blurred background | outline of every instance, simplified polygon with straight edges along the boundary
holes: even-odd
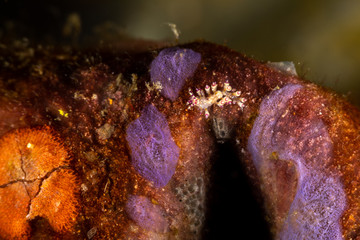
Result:
[[[203,39],[222,44],[262,61],[293,61],[300,76],[336,90],[347,97],[351,101],[360,105],[360,1],[356,0],[339,1],[335,0],[217,0],[138,0],[126,1],[106,0],[50,1],[0,0],[0,41],[4,42],[10,39],[26,39],[31,42],[42,43],[69,43],[81,46],[103,40],[130,37],[159,40],[174,40],[174,36],[167,23],[175,23],[181,32],[179,42],[186,42],[198,39]]]

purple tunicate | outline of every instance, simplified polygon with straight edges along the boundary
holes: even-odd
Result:
[[[143,196],[129,195],[128,198],[125,209],[126,212],[131,219],[136,222],[137,225],[146,230],[160,233],[164,233],[168,231],[169,225],[165,217],[166,213],[162,207],[158,205],[153,204],[147,197]]]
[[[156,109],[156,107],[150,104],[145,107],[142,111],[141,116],[137,119],[130,123],[126,131],[126,138],[131,149],[132,166],[146,179],[153,182],[155,187],[163,187],[169,182],[175,171],[179,156],[180,149],[175,143],[173,139],[165,116]]]
[[[198,65],[201,60],[201,54],[194,51],[190,49],[182,49],[177,47],[171,48],[163,49],[159,54],[152,62],[150,68],[151,81],[154,83],[160,82],[162,86],[162,95],[168,98],[173,101],[177,98],[179,93],[181,89],[185,83],[185,80],[193,75]]]
[[[305,88],[301,85],[289,84],[284,87],[271,93],[261,104],[259,114],[255,122],[248,140],[248,149],[252,156],[253,162],[260,176],[267,172],[266,168],[269,162],[274,161],[273,153],[277,153],[278,161],[290,161],[296,166],[298,174],[298,182],[295,196],[285,218],[282,229],[277,238],[282,239],[342,239],[341,228],[339,220],[346,206],[346,199],[344,190],[341,182],[334,172],[330,172],[327,167],[332,159],[333,146],[326,125],[316,114],[304,115],[293,114],[289,102],[297,92]],[[314,110],[308,109],[309,113]]]

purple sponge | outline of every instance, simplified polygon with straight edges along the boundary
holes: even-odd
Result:
[[[321,172],[313,172],[313,173],[306,175],[302,182],[299,184],[298,191],[289,211],[288,215],[280,235],[280,239],[300,239],[321,239],[341,240],[342,239],[341,229],[339,221],[344,210],[346,202],[345,193],[342,185],[338,178],[335,178],[328,176]]]
[[[179,93],[181,89],[185,83],[185,80],[193,75],[198,65],[201,60],[201,54],[195,52],[190,49],[182,49],[177,47],[171,48],[163,49],[159,54],[152,62],[150,68],[151,81],[154,83],[160,82],[162,86],[162,95],[168,98],[173,101],[177,98]]]
[[[274,151],[272,145],[274,134],[274,128],[276,128],[277,121],[283,113],[287,106],[287,102],[292,98],[294,94],[302,88],[302,85],[297,85],[289,84],[284,87],[278,90],[271,93],[269,97],[265,98],[261,104],[260,108],[259,115],[256,119],[254,124],[250,135],[248,141],[248,149],[251,154],[253,158],[253,162],[258,171],[259,171],[263,161]],[[281,143],[276,146],[281,148]]]
[[[141,116],[137,119],[130,123],[126,131],[126,138],[131,149],[132,164],[137,171],[146,179],[153,182],[155,187],[162,187],[166,185],[174,174],[178,160],[180,150],[173,140],[167,121],[164,115],[157,110],[154,106],[150,104],[145,107],[142,111]]]
[[[307,114],[293,114],[293,109],[302,107],[297,102],[288,104],[297,92],[301,91],[304,87],[300,85],[289,84],[284,87],[271,93],[261,104],[259,114],[255,122],[248,140],[248,149],[252,156],[254,165],[261,176],[269,161],[273,161],[273,152],[277,153],[279,160],[290,161],[297,167],[298,179],[297,191],[284,222],[282,230],[277,238],[282,239],[342,239],[341,235],[340,218],[346,206],[346,199],[344,190],[341,182],[334,172],[330,172],[327,167],[332,158],[333,145],[325,124],[314,112],[311,107],[304,110]]]
[[[147,197],[143,196],[129,195],[128,200],[126,204],[125,210],[129,217],[139,225],[143,229],[160,233],[164,233],[168,231],[169,225],[165,217],[166,215],[164,210],[161,206],[153,204]]]

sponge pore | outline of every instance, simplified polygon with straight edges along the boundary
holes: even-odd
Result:
[[[180,150],[173,140],[167,121],[164,115],[157,110],[151,103],[144,108],[139,118],[130,123],[126,131],[126,138],[130,147],[131,151],[132,165],[144,178],[152,182],[155,187],[162,187],[166,185],[174,174],[178,160]]]
[[[169,225],[165,217],[166,215],[165,211],[161,206],[153,204],[147,197],[143,196],[129,195],[125,210],[129,217],[138,225],[145,230],[163,233],[167,232],[169,228]]]
[[[152,83],[160,82],[162,86],[162,95],[168,98],[173,101],[177,98],[179,93],[181,89],[185,83],[185,80],[193,75],[198,65],[201,60],[201,54],[194,51],[190,49],[182,49],[177,47],[171,48],[163,49],[159,54],[152,62],[150,68],[150,74]]]

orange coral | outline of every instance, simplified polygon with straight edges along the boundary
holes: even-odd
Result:
[[[46,217],[55,231],[61,231],[68,230],[73,224],[76,218],[78,202],[76,197],[77,193],[77,189],[74,188],[77,182],[75,175],[68,169],[61,169],[51,174],[49,178],[45,179],[41,185],[41,189],[37,197],[32,200],[29,215],[26,217],[31,220],[37,216]]]
[[[41,128],[29,128],[19,129],[6,134],[0,139],[0,237],[9,238],[26,238],[29,232],[30,228],[29,224],[26,220],[31,220],[38,216],[46,218],[55,231],[64,231],[68,230],[72,227],[77,214],[76,209],[78,205],[77,193],[78,189],[77,187],[78,183],[72,170],[67,167],[70,159],[67,151],[49,127]]]
[[[46,127],[40,129],[31,129],[27,128],[18,130],[16,140],[18,144],[18,148],[22,158],[23,168],[26,173],[26,178],[31,179],[43,177],[51,170],[63,165],[68,164],[69,160],[68,152],[66,150],[62,145],[57,137],[55,137],[50,128]]]
[[[17,136],[12,134],[5,134],[0,140],[0,186],[12,181],[25,178],[25,174],[22,170],[21,161],[21,154],[19,153],[19,149],[18,144],[16,140]]]
[[[16,182],[18,183],[11,184],[6,187],[0,189],[0,236],[5,239],[18,239],[25,238],[29,231],[29,226],[26,221],[26,217],[28,209],[28,205],[30,201],[30,198],[27,194],[25,187],[22,182]]]

